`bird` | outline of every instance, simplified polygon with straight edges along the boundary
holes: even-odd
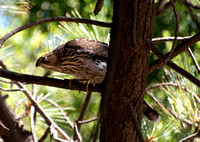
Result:
[[[47,70],[50,70],[66,74],[69,74],[73,76],[77,79],[86,81],[91,80],[96,84],[100,84],[103,82],[107,69],[108,51],[109,45],[103,42],[88,38],[78,38],[69,41],[55,48],[52,52],[45,54],[38,58],[36,62],[36,67],[41,67]],[[150,120],[154,122],[157,122],[160,118],[159,114],[145,101],[143,103],[143,112],[146,117]]]

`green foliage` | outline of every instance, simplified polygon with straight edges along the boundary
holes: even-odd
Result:
[[[142,124],[143,135],[150,141],[177,141],[195,132],[199,125],[199,103],[195,97],[198,97],[200,91],[196,86],[175,72],[166,70],[168,68],[155,71],[149,76],[148,83],[148,87],[156,82],[169,82],[177,84],[179,87],[167,86],[158,88],[149,91],[163,106],[156,105],[150,96],[144,96],[148,102],[152,102],[153,106],[158,110],[161,115],[161,120],[157,123],[152,123],[144,117]],[[18,72],[42,76],[46,73],[43,69],[35,67],[35,62],[39,56],[52,50],[59,45],[75,38],[87,37],[108,43],[110,39],[109,30],[111,29],[82,24],[61,22],[59,23],[55,22],[38,26],[19,33],[6,42],[0,52],[0,58],[7,66],[10,70]],[[112,5],[110,1],[105,1],[104,8],[97,17],[92,14],[92,10],[95,5],[95,1],[83,0],[68,0],[64,1],[58,0],[49,0],[45,1],[33,0],[27,2],[16,0],[0,1],[0,14],[1,22],[0,24],[1,36],[15,28],[29,22],[40,18],[69,15],[75,17],[92,19],[102,21],[111,22],[112,10]],[[80,112],[85,99],[86,93],[49,87],[37,86],[36,88],[37,100],[47,114],[63,129],[72,137],[73,131],[65,118],[68,117],[72,122],[78,118]],[[174,35],[175,27],[175,19],[171,8],[164,13],[155,18],[155,22],[154,37],[165,37]],[[29,102],[21,91],[16,92],[9,92],[9,98],[6,102],[14,109],[17,114],[21,117],[28,113],[23,119],[27,128],[31,130],[30,126],[29,109]],[[176,5],[179,21],[179,36],[189,36],[193,35],[199,31],[196,26],[184,5],[180,1]],[[198,78],[198,73],[189,55],[186,53],[174,58],[174,62]],[[97,116],[100,100],[100,95],[95,92],[92,96],[87,113],[84,119],[89,119]],[[84,124],[81,129],[81,134],[83,137],[83,141],[90,141],[91,134],[97,122]],[[36,131],[38,139],[44,134],[47,126],[41,116],[37,114]],[[172,42],[156,44],[158,48],[165,53],[169,52],[172,46]],[[200,51],[200,41],[190,48],[197,58]],[[53,73],[50,77],[61,78],[73,78],[72,76],[59,73]],[[0,87],[5,88],[11,88],[8,80],[3,79],[6,83],[0,81]],[[26,85],[27,91],[32,93],[33,89],[33,85]],[[158,58],[152,53],[149,61],[152,62]],[[191,2],[199,4],[199,0],[195,0]],[[15,84],[12,89],[18,89]],[[196,12],[198,18],[200,13]],[[200,62],[199,57],[196,62]],[[186,91],[185,89],[190,90],[190,92]],[[178,41],[177,45],[181,44]],[[4,96],[7,93],[3,92]]]
[[[149,140],[153,142],[154,140],[159,142],[166,141],[178,141],[187,136],[192,134],[196,132],[199,127],[199,114],[200,110],[199,101],[199,92],[200,92],[199,88],[188,80],[181,76],[177,73],[173,71],[165,70],[165,74],[162,81],[163,83],[168,82],[176,84],[178,86],[172,86],[168,85],[164,86],[160,86],[159,88],[153,89],[149,92],[155,97],[159,104],[153,106],[159,110],[161,116],[161,120],[159,122],[155,123],[150,122],[145,118],[142,123],[142,127],[143,133]],[[187,53],[183,53],[174,59],[174,61],[181,66],[186,70],[194,75],[196,71],[194,67],[191,68],[192,62],[188,59],[189,55]],[[145,100],[152,101],[152,97],[147,95]]]
[[[61,22],[58,27],[53,24],[46,25],[46,29],[51,32],[47,33],[42,30],[40,31],[41,27],[37,27],[26,32],[19,33],[13,38],[9,40],[10,42],[5,44],[3,48],[0,53],[0,58],[6,65],[10,65],[8,69],[23,73],[32,74],[41,76],[45,74],[45,70],[40,68],[35,68],[35,62],[39,56],[45,53],[52,51],[55,47],[72,39],[77,38],[85,37],[92,38],[108,43],[109,39],[109,28],[100,28],[96,26],[92,26],[83,24],[78,24]],[[41,86],[36,86],[37,97],[37,101],[47,114],[71,137],[73,137],[73,130],[68,123],[66,116],[73,122],[78,119],[80,112],[84,102],[86,96],[86,92],[81,92]],[[26,97],[21,91],[9,93],[9,99],[7,99],[8,104],[12,107],[19,116],[20,117],[24,116],[23,120],[27,129],[31,131],[30,125],[31,126],[29,117],[30,113],[30,104]],[[93,93],[87,112],[84,118],[85,120],[93,118],[97,116],[99,107],[100,99],[100,95],[97,93]],[[91,132],[95,129],[96,122],[91,122],[82,126],[81,130],[81,134],[84,141],[89,141],[92,133]],[[36,126],[35,130],[38,138],[40,138],[44,133],[48,126],[42,117],[37,113],[36,122]],[[105,8],[102,13],[97,17],[90,15],[90,18],[96,20],[108,21],[108,18],[103,14],[107,14]],[[50,77],[61,78],[73,78],[72,76],[54,72]],[[73,17],[77,17],[82,18],[77,10],[71,12]],[[32,85],[26,85],[28,92],[32,93],[33,89]],[[9,84],[4,83],[0,82],[0,86],[4,88],[9,88]],[[17,85],[13,85],[13,89],[17,89]],[[31,33],[31,36],[27,36]],[[7,31],[1,32],[6,33]]]

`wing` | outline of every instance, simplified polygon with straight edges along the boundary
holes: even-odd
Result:
[[[86,38],[80,38],[72,40],[68,42],[67,42],[65,46],[67,47],[65,48],[74,48],[78,51],[76,52],[87,52],[94,55],[95,56],[103,57],[104,58],[108,58],[108,44],[107,44],[103,42],[97,41],[92,39]]]

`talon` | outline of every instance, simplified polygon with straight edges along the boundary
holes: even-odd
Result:
[[[69,88],[71,88],[72,80],[73,79],[67,80],[69,79],[64,79],[65,81],[69,81],[69,86],[68,84]]]
[[[87,81],[86,90],[88,94],[89,90],[89,85],[92,84],[94,88],[95,86],[95,84],[92,79],[90,79]]]
[[[71,89],[71,84],[72,80],[70,80],[69,82],[69,86]]]

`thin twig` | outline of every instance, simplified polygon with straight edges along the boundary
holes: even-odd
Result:
[[[164,37],[160,38],[153,38],[152,41],[153,43],[157,43],[170,41],[174,41],[175,37]],[[177,41],[184,41],[192,37],[190,36],[186,36],[184,37],[177,37]]]
[[[200,41],[200,32],[196,34],[190,38],[184,41],[174,49],[174,51],[171,56],[170,60],[172,59],[184,51],[189,47],[196,43],[196,42]],[[149,73],[150,73],[155,70],[162,67],[165,63],[165,60],[161,59],[159,59],[155,61],[150,65],[149,69]],[[169,55],[169,53],[165,54],[162,53],[160,54],[159,52],[160,56],[162,54],[164,55],[167,56],[163,58],[165,58]],[[155,48],[155,46],[153,46],[149,45],[149,46],[151,50]],[[157,50],[159,49],[154,49]],[[155,53],[154,50],[153,52]],[[160,58],[159,55],[158,57]]]
[[[70,140],[65,138],[64,136],[64,139],[60,138],[59,135],[60,134],[56,127],[55,128],[52,124],[50,127],[50,136],[52,136],[52,139],[56,140],[54,141],[63,142],[74,142]],[[64,131],[63,130],[63,132],[64,132]]]
[[[51,22],[61,21],[70,22],[82,23],[86,24],[90,24],[103,27],[111,27],[111,23],[102,22],[94,20],[89,19],[85,19],[72,17],[67,17],[62,16],[58,17],[53,17],[40,19],[26,24],[15,29],[11,31],[5,35],[0,39],[0,49],[4,43],[8,38],[21,31],[37,25],[46,23]]]
[[[173,53],[174,49],[176,45],[178,33],[178,28],[179,30],[178,23],[178,18],[176,10],[176,7],[173,1],[174,0],[170,0],[170,1],[172,4],[174,14],[176,22],[175,32],[175,36],[171,50],[167,58],[167,61],[169,59],[170,61],[171,56]]]
[[[44,111],[40,106],[31,96],[27,91],[23,91],[27,98],[28,98],[32,105],[34,105],[35,108],[38,113],[43,117],[47,124],[48,125],[54,127],[54,129],[58,131],[61,136],[67,140],[70,140],[70,137],[56,124]],[[15,83],[19,86],[18,87],[26,90],[22,84],[18,82]]]
[[[51,100],[46,98],[46,99],[43,100],[46,101],[50,103],[56,107],[61,113],[64,118],[72,129],[74,126],[74,125],[70,119],[59,105],[55,102]]]
[[[200,100],[198,96],[190,90],[189,89],[179,85],[175,83],[165,82],[166,83],[161,83],[155,84],[151,86],[146,88],[145,92],[147,92],[152,89],[159,88],[165,86],[172,86],[180,89],[180,88],[185,91],[189,93],[194,96],[194,97],[200,105]]]
[[[200,6],[196,5],[192,3],[188,0],[183,0],[183,3],[188,6],[193,7],[191,8],[198,9],[199,11],[200,7]]]
[[[82,124],[88,123],[98,120],[98,117],[94,117],[96,118],[89,119],[87,120],[77,121],[77,123]]]
[[[77,123],[78,121],[82,121],[87,110],[89,103],[89,102],[91,98],[92,92],[90,91],[86,93],[88,94],[87,95],[84,103],[80,114],[78,120],[76,121],[77,129],[78,132],[80,131],[81,123]],[[74,136],[74,140],[77,140],[78,137],[78,133],[77,134],[75,130]]]
[[[172,4],[173,3],[169,2],[165,4],[161,3],[160,5],[162,6],[157,7],[157,9],[155,11],[155,15],[157,16],[161,14],[166,11],[166,10],[172,6]],[[173,0],[174,4],[175,3],[179,0]]]
[[[24,93],[31,103],[35,108],[37,112],[41,115],[47,124],[48,125],[55,129],[65,140],[69,141],[71,140],[69,136],[53,121],[44,111],[40,106],[32,97],[30,94],[20,82],[15,81],[14,83],[21,89],[23,90],[22,92]],[[3,63],[3,61],[0,65],[1,66],[3,67],[6,72],[7,68]],[[3,65],[5,66],[2,66]]]
[[[160,102],[153,96],[153,94],[147,91],[146,94],[157,104],[165,111],[167,111],[173,116],[177,119],[176,115],[170,110],[168,109]]]
[[[31,105],[30,112],[31,125],[31,129],[33,136],[34,142],[37,142],[37,136],[35,131],[36,119],[36,111],[34,105]],[[36,89],[37,89],[35,84],[31,85],[33,86],[32,96],[35,101],[37,100],[37,96]]]
[[[155,84],[150,86],[145,89],[146,92],[152,89],[159,88],[163,86],[173,86],[177,87],[179,85],[174,83],[168,82],[164,82],[166,83],[161,83]]]
[[[79,131],[76,123],[75,122],[74,129],[75,133],[77,136],[78,141],[79,139],[79,142],[82,142],[82,138]]]
[[[5,89],[0,87],[1,92],[2,91],[12,92],[21,91],[25,91],[22,89]]]
[[[198,129],[196,133],[190,135],[180,140],[179,142],[185,142],[192,141],[196,138],[200,137],[200,130]]]
[[[149,92],[146,92],[146,93],[154,102],[160,106],[161,109],[162,107],[163,111],[167,111],[169,113],[176,119],[181,121],[182,122],[183,122],[189,126],[192,126],[192,122],[189,121],[181,118],[177,116],[176,115],[175,113],[168,108],[167,108],[153,96],[153,94]]]
[[[7,83],[11,83],[11,81],[5,81],[1,79],[0,78],[0,82]]]
[[[38,142],[42,142],[47,138],[49,131],[50,133],[50,128],[48,127],[45,132],[43,136],[38,140]]]
[[[169,66],[170,68],[174,69],[174,70],[188,79],[192,82],[199,87],[200,87],[200,80],[199,80],[191,74],[186,71],[171,61],[167,61],[166,58],[166,54],[163,54],[163,53],[159,51],[160,50],[156,48],[155,45],[151,44],[149,44],[150,51],[151,49],[155,55],[159,57],[159,58],[156,63],[154,61],[154,64],[152,64],[150,65],[150,69],[149,73],[153,72],[151,71],[154,70],[152,67],[160,68],[165,64]],[[174,52],[176,50],[175,48]],[[175,52],[172,53],[175,54]],[[156,64],[156,66],[154,65],[155,64]],[[172,56],[174,56],[173,54]]]
[[[195,58],[195,57],[192,52],[190,48],[187,49],[190,55],[191,56],[195,66],[198,72],[200,73],[200,68]]]
[[[197,16],[194,12],[193,8],[191,6],[187,1],[188,0],[183,0],[183,4],[188,8],[189,12],[190,15],[193,21],[196,25],[199,30],[200,30],[200,22]]]

